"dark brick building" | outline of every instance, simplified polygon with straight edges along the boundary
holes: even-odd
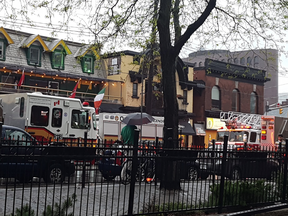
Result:
[[[206,59],[204,67],[198,67],[194,68],[194,81],[205,84],[205,90],[194,90],[193,99],[194,100],[193,107],[193,111],[195,115],[194,122],[195,128],[197,132],[197,126],[204,128],[206,135],[192,137],[195,144],[204,143],[207,145],[209,141],[215,138],[217,134],[216,132],[219,127],[223,126],[223,122],[219,119],[221,111],[231,111],[247,113],[264,114],[264,83],[269,80],[265,77],[266,72],[258,69],[223,62],[210,59]]]

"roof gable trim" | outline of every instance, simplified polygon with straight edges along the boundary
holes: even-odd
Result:
[[[8,42],[8,44],[14,44],[14,42],[9,35],[2,26],[0,29],[0,31],[4,36],[7,40]]]

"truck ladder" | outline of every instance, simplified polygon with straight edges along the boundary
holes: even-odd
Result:
[[[220,120],[226,123],[226,125],[232,124],[236,124],[240,126],[250,126],[255,129],[259,129],[261,126],[261,115],[257,114],[253,114],[234,112],[230,111],[228,112],[221,112],[220,115]]]

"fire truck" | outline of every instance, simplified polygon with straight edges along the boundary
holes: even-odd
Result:
[[[284,138],[288,138],[288,123],[287,125],[288,118],[272,116],[234,112],[220,112],[220,120],[226,123],[226,128],[222,127],[217,130],[217,139],[215,143],[217,145],[222,145],[224,140],[224,136],[227,135],[228,137],[228,149],[243,149],[245,142],[248,149],[257,150],[277,150],[278,146],[277,138],[278,134],[282,134]]]
[[[90,107],[84,103],[81,103],[80,99],[48,95],[44,95],[38,91],[33,93],[24,93],[6,94],[0,95],[0,103],[3,110],[4,124],[18,127],[24,129],[39,141],[44,140],[44,141],[63,140],[66,142],[73,140],[84,138],[84,133],[87,132],[87,137],[89,142],[97,139],[96,120],[96,116],[94,107]]]

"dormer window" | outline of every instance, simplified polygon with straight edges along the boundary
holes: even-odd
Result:
[[[27,64],[30,65],[37,66],[41,67],[41,54],[43,50],[42,47],[38,46],[35,46],[31,45],[27,50]]]
[[[95,57],[91,55],[84,55],[86,56],[82,57],[81,61],[82,69],[83,73],[87,73],[92,74],[94,73],[94,65]]]
[[[0,60],[5,61],[6,57],[5,52],[6,54],[6,47],[7,45],[4,39],[0,39]]]
[[[61,50],[56,50],[52,53],[51,57],[51,61],[52,67],[54,69],[64,70],[65,69],[64,64],[65,66],[65,57],[66,53]]]

